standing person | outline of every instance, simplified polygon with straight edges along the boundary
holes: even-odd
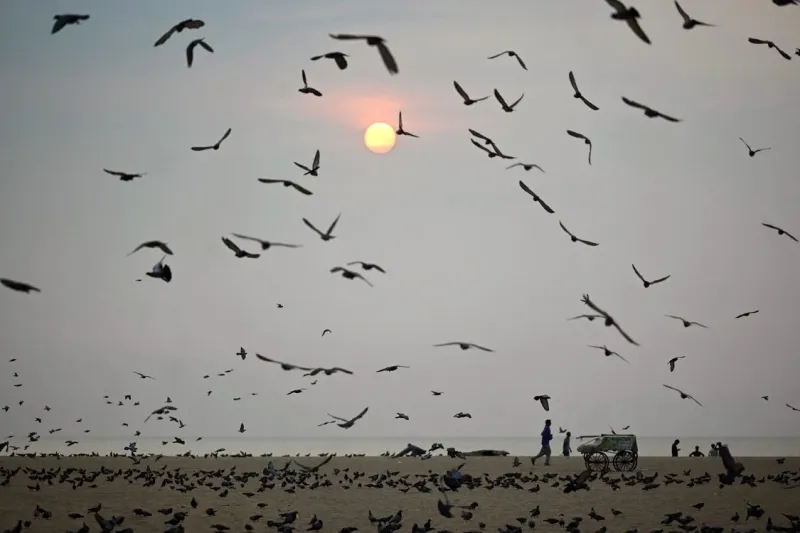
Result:
[[[568,457],[570,456],[571,451],[570,440],[571,436],[571,432],[568,431],[564,440],[562,450],[563,456]]]
[[[699,450],[699,446],[696,446],[694,451],[689,454],[690,457],[704,457],[704,454]]]
[[[532,458],[531,457],[532,466],[535,466],[535,461],[539,458],[543,456],[545,457],[545,466],[549,466],[550,464],[551,453],[550,442],[553,439],[550,427],[552,422],[548,418],[545,422],[545,426],[541,434],[542,439],[541,442],[541,449],[538,455]]]
[[[675,439],[675,441],[673,442],[671,451],[672,457],[678,457],[678,456],[680,449],[678,448],[678,444],[680,443],[679,439]]]
[[[712,442],[711,447],[709,453],[709,457],[717,457],[719,454],[715,444],[713,443]]]

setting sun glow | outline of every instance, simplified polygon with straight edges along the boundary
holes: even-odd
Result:
[[[394,129],[386,123],[374,123],[366,129],[364,136],[364,142],[368,149],[374,153],[381,154],[389,152],[395,146],[396,135]]]

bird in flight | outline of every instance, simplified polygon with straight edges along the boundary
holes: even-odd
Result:
[[[262,183],[268,184],[272,184],[277,183],[281,184],[285,187],[291,187],[301,193],[305,195],[312,195],[313,193],[309,190],[290,180],[259,178],[258,181]]]
[[[735,317],[735,319],[738,319],[750,316],[750,315],[755,314],[759,312],[759,310],[753,310],[755,311],[750,311],[743,313],[740,314]]]
[[[354,261],[346,264],[349,266],[356,265],[360,265],[364,271],[370,271],[374,269],[382,273],[386,273],[384,269],[377,264],[369,263],[361,261]]]
[[[240,357],[243,361],[246,360],[247,353],[245,349],[242,347],[241,346],[239,352],[236,353],[236,355]]]
[[[140,178],[146,175],[146,173],[129,173],[109,170],[104,168],[103,170],[108,174],[115,176],[120,178],[120,181],[126,182],[131,181],[137,178]]]
[[[27,283],[17,281],[5,278],[0,278],[0,284],[12,290],[28,294],[31,292],[41,292],[41,290],[34,286]]]
[[[646,280],[640,273],[633,263],[632,265],[633,269],[638,278],[642,281],[645,288],[649,288],[652,285],[663,282],[671,277],[671,274],[658,279],[651,281]]]
[[[613,355],[618,357],[627,363],[630,362],[618,353],[609,349],[604,345],[603,346],[593,345],[588,345],[588,347],[603,350],[605,357],[609,357]]]
[[[386,46],[385,41],[382,37],[375,36],[344,34],[328,34],[331,38],[339,40],[365,40],[367,45],[376,47],[386,68],[391,75],[399,74],[399,70],[396,61],[388,47]]]
[[[780,48],[772,41],[749,37],[748,41],[753,44],[766,44],[769,48],[774,49],[786,60],[791,60],[791,56]]]
[[[261,255],[248,252],[243,250],[227,237],[220,238],[227,248],[234,252],[235,256],[238,258],[247,258],[256,259]]]
[[[418,139],[418,135],[408,132],[403,129],[403,125],[402,112],[401,110],[399,113],[399,121],[398,128],[395,133],[399,136],[400,135],[410,136]]]
[[[164,263],[165,255],[159,262],[154,265],[151,271],[146,273],[146,275],[153,278],[160,279],[167,283],[171,282],[172,278],[172,272],[170,266]]]
[[[376,371],[376,373],[387,372],[392,372],[396,371],[401,368],[406,368],[406,369],[410,368],[409,366],[399,365],[393,365],[382,368]]]
[[[460,412],[453,416],[453,418],[472,418],[472,416],[470,413]]]
[[[612,316],[592,302],[588,294],[583,294],[581,301],[590,308],[601,315],[605,318],[605,327],[615,327],[622,336],[630,343],[639,346],[639,344],[635,341],[623,330]]]
[[[578,88],[574,75],[572,71],[570,71],[568,76],[572,87],[574,91],[573,97],[582,101],[586,106],[595,111],[599,110],[599,108],[591,102],[584,97]]]
[[[536,401],[540,403],[545,411],[549,411],[550,409],[549,401],[551,398],[547,395],[536,395],[538,396],[534,396],[534,401]]]
[[[506,167],[506,171],[516,167],[521,166],[525,171],[529,171],[535,168],[539,170],[543,173],[545,173],[545,171],[537,164],[529,164],[518,162],[513,164],[508,167]]]
[[[472,99],[461,86],[457,81],[453,81],[453,84],[456,90],[462,98],[464,105],[469,106],[474,104],[485,100],[489,98],[489,96],[484,97],[475,99]]]
[[[785,405],[794,411],[799,412],[800,412],[800,408],[795,407],[787,403]]]
[[[323,241],[328,241],[332,239],[336,238],[332,233],[336,226],[340,218],[341,212],[331,224],[326,232],[324,233],[317,229],[310,221],[305,218],[302,219],[305,224],[320,236]]]
[[[185,19],[172,27],[155,42],[154,46],[157,47],[166,43],[175,33],[179,33],[187,29],[199,29],[205,25],[204,21],[196,19]]]
[[[569,130],[565,131],[571,136],[583,140],[585,144],[589,146],[588,157],[588,162],[591,166],[592,150],[592,143],[590,139],[583,134],[575,131]]]
[[[349,420],[344,418],[338,417],[329,413],[328,412],[328,416],[337,420],[341,421],[341,423],[337,423],[337,427],[338,426],[345,429],[349,429],[351,427],[367,413],[369,407],[365,407],[359,414]]]
[[[776,226],[769,224],[765,223],[761,224],[766,227],[774,230],[777,231],[778,235],[785,235],[793,240],[793,241],[798,242],[798,239],[791,234],[780,228]]]
[[[584,314],[582,315],[578,315],[567,320],[569,321],[584,318],[588,320],[590,322],[596,319],[597,318],[604,318],[603,315],[595,314],[597,315]]]
[[[623,96],[622,101],[629,106],[634,108],[643,110],[645,115],[649,118],[656,118],[660,117],[670,122],[680,122],[681,120],[664,114],[649,107],[629,99]]]
[[[150,379],[155,380],[155,378],[151,376],[147,375],[144,374],[137,371],[132,372],[137,375],[142,379]]]
[[[668,361],[668,365],[670,369],[670,372],[674,372],[675,366],[678,360],[686,357],[684,356],[676,356],[678,357],[674,357]]]
[[[666,388],[673,390],[679,393],[682,399],[690,399],[692,400],[700,406],[702,407],[703,406],[697,399],[690,395],[674,387],[664,384],[663,386]]]
[[[683,29],[689,30],[697,26],[704,26],[713,27],[714,25],[699,21],[695,19],[688,15],[686,11],[680,5],[677,0],[674,1],[675,5],[679,13],[683,19]]]
[[[215,144],[208,146],[194,146],[190,149],[194,151],[219,150],[222,142],[228,138],[232,131],[229,127],[224,134]]]
[[[311,57],[311,61],[317,61],[323,58],[333,59],[340,70],[345,70],[348,65],[347,59],[348,55],[341,52],[331,52],[324,54]]]
[[[505,55],[509,57],[515,58],[519,64],[524,70],[528,70],[527,67],[522,59],[514,50],[508,50],[489,57],[486,59],[494,59]]]
[[[524,97],[524,93],[515,101],[510,105],[508,105],[502,96],[497,89],[494,89],[494,95],[497,100],[500,103],[502,110],[508,113],[513,112],[515,107],[517,106]]]
[[[357,272],[352,271],[340,266],[336,266],[330,270],[330,273],[334,273],[341,272],[342,277],[346,279],[352,280],[357,278],[362,280],[366,283],[371,287],[373,287],[370,281],[366,279],[363,275]]]
[[[205,38],[200,38],[194,40],[190,42],[186,49],[187,68],[191,68],[194,60],[194,49],[199,45],[209,53],[214,53],[213,48],[209,44],[205,42]]]
[[[535,193],[521,180],[518,182],[521,189],[529,195],[530,195],[534,202],[539,203],[546,212],[550,214],[554,214],[554,210],[546,203]]]
[[[51,34],[55,34],[61,30],[67,25],[78,25],[82,21],[87,21],[91,16],[87,14],[62,14],[60,15],[55,15],[53,18],[55,22],[51,30]]]
[[[409,420],[409,418],[406,414],[402,413],[396,413],[396,415],[395,419],[400,419]]]
[[[641,17],[638,11],[632,7],[626,7],[620,0],[606,0],[607,2],[615,11],[611,16],[612,19],[619,20],[624,20],[632,31],[636,35],[644,42],[647,44],[651,44],[650,40],[641,27],[638,20]]]
[[[501,152],[493,142],[487,144],[491,146],[492,150],[490,150],[483,145],[479,143],[473,139],[471,139],[471,143],[478,148],[486,153],[490,159],[495,157],[499,157],[502,159],[515,159],[515,157],[506,155]]]
[[[144,248],[149,248],[151,249],[156,248],[160,250],[165,254],[169,255],[173,255],[172,251],[167,244],[162,241],[156,240],[151,240],[143,243],[139,245],[132,251],[127,255],[129,256],[140,250]]]
[[[740,141],[747,147],[748,151],[750,157],[754,157],[757,153],[764,151],[770,150],[771,148],[772,147],[767,147],[755,149],[752,149],[748,143],[742,138],[740,137]]]
[[[458,346],[462,350],[467,350],[473,348],[488,352],[494,352],[494,350],[473,343],[459,342],[446,342],[448,343],[434,344],[433,347]]]
[[[569,235],[572,242],[579,242],[592,247],[598,246],[599,243],[582,239],[577,237],[573,234],[565,227],[561,221],[558,222],[563,231]]]
[[[708,327],[700,323],[692,321],[689,321],[681,317],[672,315],[664,315],[667,317],[672,318],[678,320],[682,322],[684,327],[687,328],[693,325],[708,329],[706,328]]]
[[[444,392],[436,391],[431,391],[432,395],[435,396],[441,396],[443,393]]]
[[[265,251],[269,249],[274,246],[278,247],[297,248],[302,247],[302,245],[289,244],[269,241],[236,233],[232,233],[233,236],[243,240],[246,240],[259,243],[261,249]]]
[[[304,94],[311,94],[321,98],[322,94],[319,90],[309,86],[307,82],[307,77],[304,69],[301,71],[302,75],[303,87],[297,90]]]
[[[305,171],[304,175],[318,176],[318,171],[320,168],[320,157],[321,157],[319,149],[317,149],[314,157],[312,163],[311,168],[296,162],[294,164]]]
[[[322,333],[321,337],[324,337],[326,333],[332,333],[330,329],[324,329]]]

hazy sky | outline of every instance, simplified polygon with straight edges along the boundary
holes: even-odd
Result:
[[[64,437],[91,427],[93,436],[175,435],[174,426],[141,419],[170,395],[180,410],[185,435],[232,436],[243,421],[250,436],[534,436],[547,416],[532,396],[550,394],[553,422],[582,434],[627,425],[640,435],[799,435],[800,415],[783,404],[800,405],[797,358],[800,245],[760,225],[768,221],[800,236],[798,163],[800,56],[786,62],[773,50],[746,42],[750,36],[773,40],[789,53],[799,45],[800,8],[780,8],[765,0],[683,0],[689,14],[719,26],[685,31],[671,1],[635,0],[652,47],[640,42],[603,1],[511,0],[493,8],[474,0],[223,2],[209,0],[116,2],[7,0],[0,9],[0,240],[0,276],[30,282],[44,292],[27,296],[0,288],[0,405],[3,434],[62,427]],[[374,155],[363,146],[363,129],[375,120],[396,124],[397,111],[419,139],[403,138],[389,155]],[[219,240],[232,231],[305,246],[298,249],[271,249],[258,260],[237,260]],[[356,375],[322,376],[313,388],[302,375],[234,355],[240,348],[299,364],[347,367]],[[470,145],[469,126],[493,138],[503,151],[545,168],[546,174],[506,168]],[[161,238],[174,248],[172,284],[142,277],[162,255],[148,249],[126,258],[137,243]],[[600,323],[566,320],[589,310],[579,302],[583,292],[612,313],[641,346],[637,348]],[[327,37],[340,31],[384,36],[399,63],[400,75],[390,77],[374,48]],[[511,100],[526,94],[514,113],[504,113],[494,98],[466,108],[452,87],[455,79],[475,98],[498,89]],[[354,259],[379,263],[388,274],[365,273],[375,288],[327,272]],[[352,430],[317,426],[329,412],[350,417],[368,405],[371,411]],[[206,27],[178,34],[160,48],[152,44],[169,27],[187,17],[204,19]],[[677,124],[648,118],[620,102],[623,95],[685,120]],[[324,243],[302,223],[302,216],[324,227],[341,211],[336,240]],[[50,36],[54,13],[89,13],[92,19]],[[295,179],[315,193],[310,197],[255,181],[263,177]],[[198,50],[193,68],[186,69],[184,47],[200,36],[216,49],[213,55]],[[495,348],[494,354],[430,346],[459,339]],[[310,163],[316,148],[322,153],[320,177],[305,177],[292,162]],[[570,69],[587,97],[601,108],[595,113],[571,97]],[[309,57],[332,51],[350,54],[348,70]],[[519,189],[521,178],[556,210],[550,216]],[[214,143],[229,126],[233,133],[218,152],[191,152],[189,146]],[[671,274],[669,281],[645,290],[630,268],[633,262],[649,279]],[[582,131],[594,141],[593,166],[586,164],[586,147],[564,130]],[[149,174],[129,184],[104,174],[103,168]],[[558,227],[559,219],[577,235],[601,243],[596,249],[574,243]],[[141,406],[108,407],[101,398],[132,394]],[[323,98],[298,94],[303,67]],[[518,51],[529,67],[523,71],[512,58],[485,59],[508,48]],[[697,396],[704,409],[661,387],[665,382]],[[686,329],[663,314],[679,314],[710,327]],[[632,363],[605,357],[587,344],[606,344]],[[751,159],[739,136],[755,147],[773,147]],[[394,373],[374,373],[390,363],[411,366]],[[666,364],[672,356],[685,356],[671,374]],[[133,370],[153,374],[158,381],[139,381]],[[756,308],[761,313],[738,321],[733,316]],[[457,411],[471,412],[472,420],[452,419]],[[201,379],[234,368],[225,378]]]

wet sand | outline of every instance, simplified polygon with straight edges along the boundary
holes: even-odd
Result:
[[[267,531],[266,521],[288,510],[300,511],[294,527],[303,532],[314,514],[324,522],[322,532],[338,533],[343,527],[356,526],[362,532],[378,529],[368,520],[368,510],[380,518],[403,510],[403,532],[429,520],[437,531],[479,531],[482,522],[487,533],[494,533],[508,524],[519,525],[517,518],[533,519],[536,531],[565,531],[561,526],[548,524],[544,519],[583,517],[579,531],[594,532],[606,525],[608,532],[623,532],[636,527],[641,532],[662,528],[666,531],[682,531],[677,522],[669,526],[659,524],[666,513],[681,511],[696,518],[690,525],[736,526],[737,531],[765,531],[768,516],[778,525],[789,525],[781,513],[800,513],[800,489],[790,489],[770,479],[781,472],[789,472],[793,484],[800,483],[800,458],[786,458],[784,465],[771,458],[739,458],[756,480],[755,487],[739,483],[721,488],[716,475],[723,470],[719,458],[640,458],[639,468],[646,477],[659,473],[654,490],[643,490],[644,483],[622,484],[617,492],[601,480],[591,481],[589,490],[563,494],[564,483],[557,478],[583,471],[583,458],[553,458],[552,465],[531,467],[527,457],[518,468],[512,466],[513,458],[469,457],[461,472],[483,479],[482,486],[448,494],[454,504],[478,503],[471,520],[462,520],[460,508],[450,520],[437,513],[437,500],[441,495],[430,480],[431,493],[422,493],[412,486],[432,473],[440,475],[464,461],[440,457],[427,460],[382,457],[336,458],[299,484],[300,475],[288,473],[298,468],[292,465],[283,478],[263,479],[269,458],[145,458],[138,466],[125,457],[73,457],[53,458],[0,457],[1,483],[9,470],[24,467],[6,484],[0,485],[0,532],[14,527],[18,520],[32,520],[31,532],[77,531],[84,522],[94,531],[101,531],[88,509],[102,503],[102,517],[125,516],[121,529],[129,526],[135,532],[164,532],[171,527],[158,509],[189,512],[183,524],[187,532],[212,531],[213,524],[222,524],[234,531],[244,531],[248,523],[257,531]],[[762,518],[745,520],[747,502],[762,505],[766,511]],[[40,491],[30,491],[39,470],[60,469],[57,474],[38,479]],[[508,472],[518,477],[510,483],[489,482]],[[49,519],[33,518],[37,505],[53,514]],[[691,479],[709,473],[711,481],[688,486]],[[297,458],[303,465],[314,466],[322,460],[316,457]],[[135,517],[132,509],[143,508],[154,515],[147,517]],[[606,520],[599,522],[588,517],[591,507]],[[633,477],[633,473],[610,472],[609,478]],[[271,458],[279,470],[288,459]],[[678,483],[666,483],[665,474],[674,474]],[[207,508],[217,509],[217,516],[206,516]],[[176,468],[185,479],[175,484]],[[532,518],[530,511],[538,506],[541,514]],[[369,477],[391,474],[389,481]],[[730,519],[737,513],[741,516],[738,526]],[[544,474],[556,474],[556,479],[542,480]],[[182,486],[196,486],[187,492],[176,490]],[[83,478],[83,484],[74,488],[72,481]],[[84,518],[68,518],[69,513],[83,514]],[[529,524],[522,524],[523,531],[530,531]],[[691,507],[704,502],[702,510]],[[194,497],[198,508],[189,506]],[[612,508],[622,512],[614,517]],[[250,518],[263,515],[257,522]]]

